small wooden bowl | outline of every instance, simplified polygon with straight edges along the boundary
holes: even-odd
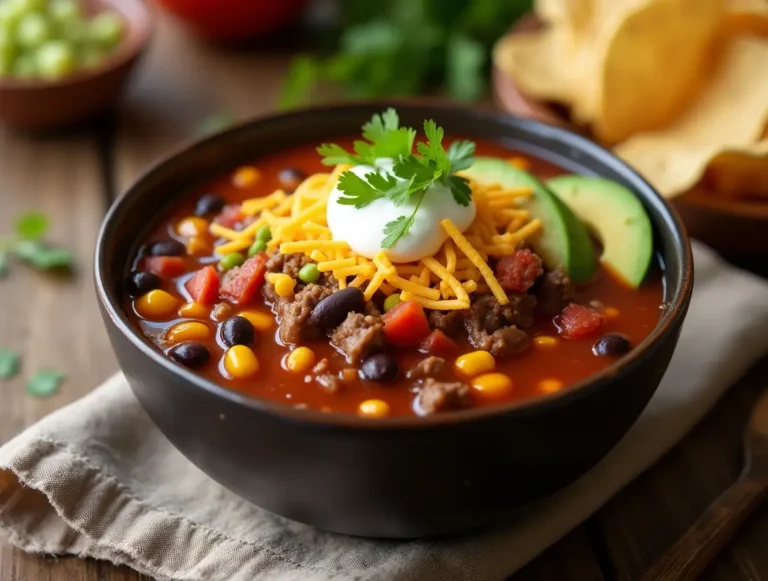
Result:
[[[148,7],[142,0],[88,0],[85,4],[86,12],[93,13],[105,9],[115,11],[123,17],[126,23],[126,33],[121,43],[97,68],[90,70],[79,70],[68,76],[52,81],[41,79],[20,80],[12,78],[0,79],[0,121],[12,128],[36,131],[53,129],[83,121],[105,111],[118,100],[135,65],[149,43],[152,29],[152,16]]]
[[[768,254],[768,203],[746,202],[727,199],[700,185],[671,201],[681,216],[690,235],[730,258],[746,258]],[[521,91],[512,77],[494,67],[492,74],[492,83],[497,104],[510,113],[565,127],[592,138],[585,127],[575,127],[569,118],[567,110],[557,105],[528,96]],[[511,31],[512,35],[535,31],[541,28],[541,23],[532,14],[518,21]]]

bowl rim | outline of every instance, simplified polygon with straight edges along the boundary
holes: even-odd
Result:
[[[500,111],[490,111],[428,101],[387,99],[344,103],[260,116],[222,132],[200,139],[180,144],[146,168],[121,194],[111,206],[101,225],[94,254],[94,283],[103,313],[123,336],[144,355],[167,371],[184,379],[188,384],[243,408],[267,414],[278,419],[329,428],[374,430],[401,429],[426,429],[466,423],[498,416],[523,416],[589,396],[600,389],[609,388],[614,377],[643,363],[644,358],[681,324],[691,298],[693,283],[693,258],[690,242],[679,214],[660,194],[633,169],[610,151],[582,136],[562,127],[516,116]],[[664,226],[654,225],[656,229],[668,230],[671,237],[670,253],[677,256],[680,262],[679,293],[665,300],[662,315],[651,333],[628,354],[605,369],[569,386],[567,390],[502,404],[426,416],[400,416],[373,420],[346,413],[305,409],[237,392],[211,381],[172,361],[147,341],[127,318],[108,280],[109,258],[104,251],[105,239],[118,222],[129,198],[138,197],[139,186],[179,157],[192,154],[198,149],[232,138],[241,132],[249,132],[261,125],[276,124],[291,118],[320,116],[328,112],[346,111],[351,115],[372,109],[382,110],[389,106],[397,108],[431,109],[437,116],[441,111],[464,116],[469,120],[480,118],[497,124],[512,120],[522,130],[542,133],[591,158],[605,161],[637,190],[644,192],[641,197],[660,213]]]
[[[77,69],[69,75],[55,79],[48,79],[36,77],[25,79],[21,79],[14,77],[0,77],[0,91],[43,91],[70,87],[75,85],[87,83],[96,78],[106,75],[127,65],[145,51],[155,33],[155,27],[154,8],[150,6],[146,0],[128,0],[132,3],[130,8],[125,7],[125,0],[91,0],[102,8],[110,8],[120,13],[126,21],[130,32],[110,54],[97,66],[91,69]],[[125,16],[126,10],[135,10],[139,17],[135,18],[129,18]]]

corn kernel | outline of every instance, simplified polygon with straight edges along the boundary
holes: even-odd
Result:
[[[207,233],[209,226],[208,220],[195,216],[191,216],[181,220],[176,226],[176,232],[181,236],[189,238],[197,236],[202,236]]]
[[[179,301],[174,297],[165,291],[156,289],[149,292],[137,299],[134,303],[137,313],[145,319],[158,321],[170,318],[175,315]]]
[[[558,391],[564,387],[563,383],[559,380],[554,378],[550,378],[548,379],[541,380],[538,384],[539,391],[546,394],[551,393]]]
[[[239,188],[246,188],[255,184],[260,179],[260,172],[255,167],[249,166],[245,166],[238,169],[234,174],[232,180],[234,185]]]
[[[359,375],[357,370],[353,368],[344,368],[341,372],[341,380],[347,383],[351,383],[359,378]]]
[[[248,320],[256,330],[263,332],[271,330],[275,325],[275,320],[273,315],[268,313],[252,310],[240,312],[239,314]]]
[[[522,170],[526,170],[530,169],[531,163],[527,158],[520,156],[513,156],[509,158],[508,157],[507,162],[512,166]]]
[[[556,346],[559,342],[557,338],[549,336],[536,336],[533,340],[536,347],[544,349],[550,349]]]
[[[358,414],[364,417],[375,418],[382,418],[387,416],[390,410],[389,406],[385,401],[377,399],[370,399],[362,402],[358,408]]]
[[[202,236],[193,236],[187,240],[186,247],[187,253],[191,256],[202,256],[210,254],[212,250],[212,246],[206,238]]]
[[[293,350],[285,359],[285,366],[287,370],[297,373],[303,373],[311,368],[315,360],[315,355],[311,348],[300,346]]]
[[[194,302],[186,303],[179,308],[178,315],[181,317],[196,319],[205,319],[209,317],[210,313],[210,309],[202,304]]]
[[[493,398],[503,397],[511,392],[513,387],[512,379],[507,375],[500,373],[486,373],[476,377],[472,380],[471,387],[480,395],[484,397]]]
[[[492,354],[486,351],[479,350],[462,355],[457,358],[455,362],[455,368],[457,373],[466,377],[471,377],[492,371],[495,367],[495,360]]]
[[[255,374],[259,369],[259,362],[256,356],[250,348],[244,345],[235,345],[227,350],[224,357],[224,366],[226,370],[233,378],[240,379],[245,379]]]
[[[296,284],[296,280],[285,274],[277,273],[271,273],[267,275],[267,280],[274,285],[276,294],[281,297],[289,297],[293,295]]]
[[[614,319],[618,318],[620,314],[619,310],[613,307],[606,307],[603,311],[603,315],[608,319]]]
[[[171,344],[175,344],[186,341],[200,341],[206,339],[210,336],[210,329],[206,324],[199,322],[182,322],[171,327],[166,333],[165,340]]]

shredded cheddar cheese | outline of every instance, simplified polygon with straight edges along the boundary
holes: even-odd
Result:
[[[501,305],[510,302],[488,263],[489,258],[497,259],[514,253],[523,242],[538,234],[542,228],[541,220],[533,219],[521,205],[533,194],[530,188],[504,188],[497,184],[485,185],[469,180],[477,211],[475,220],[463,234],[448,218],[439,224],[448,237],[436,255],[409,264],[392,264],[385,251],[379,252],[372,260],[354,253],[344,240],[333,240],[326,220],[328,198],[341,173],[350,168],[339,164],[329,173],[317,173],[306,178],[291,195],[279,189],[267,196],[245,200],[240,208],[248,224],[239,231],[212,222],[209,227],[210,233],[223,241],[214,250],[218,254],[242,251],[251,247],[260,228],[265,225],[270,226],[272,238],[267,244],[267,251],[285,254],[303,253],[316,262],[320,272],[332,273],[342,289],[348,286],[362,288],[368,301],[378,291],[388,295],[399,291],[403,300],[412,300],[432,310],[459,310],[470,307],[470,295],[492,293]],[[269,280],[285,282],[281,279],[270,275]]]

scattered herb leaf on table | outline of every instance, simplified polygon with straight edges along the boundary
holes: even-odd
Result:
[[[61,383],[65,379],[66,374],[62,372],[50,370],[42,370],[35,373],[35,375],[27,381],[26,390],[26,394],[36,397],[47,397],[56,393]]]
[[[7,379],[16,375],[19,370],[19,355],[10,349],[0,348],[0,379]]]

